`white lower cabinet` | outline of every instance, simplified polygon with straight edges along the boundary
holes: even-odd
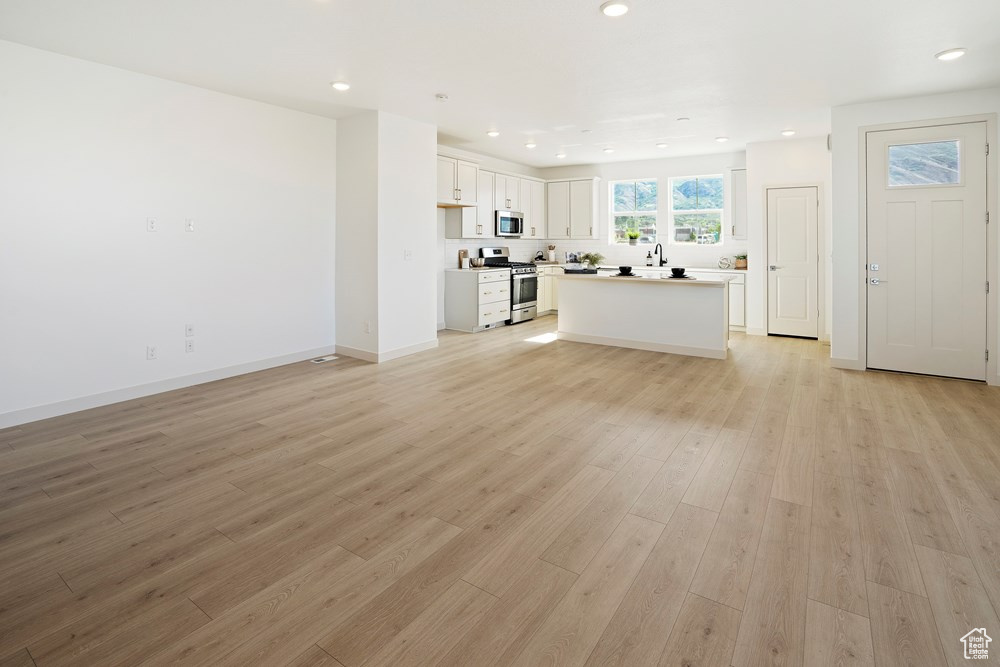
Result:
[[[688,271],[688,274],[698,278],[717,280],[729,279],[729,327],[741,330],[745,328],[745,275],[729,273],[724,274],[698,271]]]
[[[509,269],[492,269],[480,270],[446,269],[445,274],[445,325],[447,329],[471,332],[475,332],[492,327],[510,318],[510,293],[511,275]]]
[[[558,279],[554,276],[563,273],[562,268],[556,267],[538,267],[538,301],[537,310],[539,314],[545,312],[557,310]]]

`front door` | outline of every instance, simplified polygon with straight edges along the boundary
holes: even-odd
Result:
[[[985,122],[867,132],[867,365],[871,368],[981,380],[986,376],[987,302],[987,224],[986,213],[987,139]]]
[[[818,338],[818,187],[802,187],[767,189],[768,299],[768,334]]]

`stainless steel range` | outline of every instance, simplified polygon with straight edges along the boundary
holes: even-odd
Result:
[[[486,266],[498,268],[509,268],[511,272],[511,317],[506,323],[513,324],[533,319],[537,314],[537,270],[535,265],[531,263],[509,261],[509,247],[485,247],[480,249],[480,255],[485,261]]]

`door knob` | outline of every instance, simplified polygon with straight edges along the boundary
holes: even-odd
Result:
[[[769,271],[775,271],[779,268],[775,265],[770,265],[769,267]]]

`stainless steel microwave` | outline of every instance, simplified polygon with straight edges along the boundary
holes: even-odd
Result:
[[[524,229],[524,215],[520,212],[505,210],[496,210],[496,236],[501,237],[518,237],[523,235]]]

